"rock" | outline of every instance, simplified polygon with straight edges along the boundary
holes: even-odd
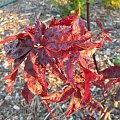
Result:
[[[8,101],[12,99],[12,96],[8,95],[5,97],[6,102],[7,101]]]
[[[15,105],[12,107],[16,110],[20,110],[20,107],[16,105]]]
[[[15,99],[19,99],[20,98],[19,93],[16,93],[15,95]]]
[[[13,119],[14,120],[18,120],[20,118],[18,116],[14,116]]]
[[[111,53],[111,51],[108,47],[105,52],[106,55],[110,55]]]

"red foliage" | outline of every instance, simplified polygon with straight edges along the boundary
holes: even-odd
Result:
[[[29,104],[36,93],[41,99],[48,109],[53,117],[54,117],[49,106],[48,105],[48,101],[56,102],[57,103],[62,102],[66,100],[71,96],[72,97],[69,104],[65,117],[69,116],[71,114],[76,111],[89,105],[92,101],[92,96],[90,90],[93,85],[95,85],[98,87],[105,87],[104,92],[106,92],[109,87],[117,82],[120,82],[120,67],[116,66],[110,67],[104,70],[99,74],[89,66],[92,62],[88,61],[90,58],[89,51],[92,55],[98,47],[99,49],[102,45],[103,41],[107,39],[111,41],[111,39],[107,33],[112,29],[103,29],[101,22],[97,19],[96,22],[100,31],[94,41],[92,41],[92,31],[86,31],[85,25],[82,19],[77,17],[79,12],[77,10],[76,13],[72,15],[66,17],[58,21],[55,17],[48,27],[36,20],[35,27],[28,27],[24,32],[19,34],[15,36],[6,38],[5,40],[0,42],[0,44],[4,44],[4,48],[7,56],[10,60],[14,60],[14,64],[13,68],[12,73],[5,78],[5,82],[7,85],[8,91],[11,95],[12,91],[12,88],[14,84],[18,69],[23,61],[25,62],[24,72],[24,76],[25,84],[22,93],[23,96]],[[48,93],[48,87],[49,83],[46,77],[48,68],[56,77],[59,77],[63,82],[67,86],[60,91],[56,91],[50,95]],[[108,78],[116,78],[105,85],[104,80]],[[80,72],[75,72],[76,70],[75,66],[77,63],[79,66]],[[100,36],[103,38],[98,42]],[[95,103],[94,106],[98,109],[97,105]]]

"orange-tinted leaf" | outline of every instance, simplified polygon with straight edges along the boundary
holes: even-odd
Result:
[[[12,69],[13,66],[12,65],[13,59],[9,58],[6,58],[6,60],[10,69]]]
[[[67,109],[67,111],[65,115],[65,117],[67,117],[78,110],[84,107],[83,106],[81,103],[81,97],[80,93],[75,93],[78,94],[76,95],[80,97],[78,97],[72,96],[72,97],[70,101],[69,105]]]
[[[12,88],[14,84],[16,76],[18,72],[18,69],[25,58],[27,56],[24,56],[18,59],[15,59],[14,62],[14,69],[11,74],[5,77],[5,82],[7,85],[8,90],[9,94],[12,94]]]
[[[25,82],[27,82],[28,89],[32,92],[30,93],[37,94],[41,94],[42,92],[42,86],[37,78],[34,77],[30,75],[26,72],[24,72],[24,76]]]
[[[72,86],[68,86],[66,87],[62,90],[58,92],[55,92],[48,96],[42,97],[43,100],[47,100],[52,102],[56,102],[57,103],[62,102],[68,99],[68,97],[70,97],[74,90],[72,90],[74,89],[70,87]]]
[[[117,79],[111,80],[110,80],[105,86],[104,90],[102,94],[104,95],[105,92],[114,84],[118,82],[120,82],[120,78],[115,78]]]
[[[27,82],[28,89],[34,94],[41,94],[42,92],[42,87],[41,82],[37,76],[37,70],[35,70],[33,64],[32,66],[32,62],[31,62],[29,57],[28,57],[25,64],[24,72],[24,76],[25,82]]]
[[[73,22],[72,27],[72,34],[73,34],[76,33],[74,34],[79,33],[80,35],[84,35],[86,32],[86,28],[84,22],[81,18],[77,18],[79,19],[75,19]]]
[[[15,80],[18,70],[18,68],[16,69],[9,75],[5,77],[5,82],[7,86],[8,92],[11,96],[12,92],[12,88],[14,84]]]
[[[16,40],[18,38],[16,36],[13,36],[5,38],[3,41],[0,41],[0,44],[4,44],[11,41]]]

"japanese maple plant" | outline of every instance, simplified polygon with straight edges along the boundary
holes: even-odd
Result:
[[[15,79],[17,75],[20,66],[24,61],[24,72],[23,70],[24,78],[24,87],[22,91],[22,95],[29,104],[35,95],[38,95],[52,115],[53,119],[55,119],[54,115],[49,106],[49,102],[53,102],[58,103],[63,102],[70,98],[70,102],[66,112],[65,117],[67,117],[73,113],[78,110],[87,108],[89,109],[96,110],[99,112],[104,113],[104,108],[97,103],[98,102],[93,101],[94,97],[92,95],[90,91],[91,87],[95,86],[103,91],[103,97],[106,92],[108,93],[110,87],[114,84],[120,81],[120,66],[111,66],[101,71],[98,67],[95,58],[95,54],[96,50],[102,47],[104,41],[112,41],[108,33],[112,30],[109,28],[103,28],[102,23],[96,18],[96,23],[98,27],[100,32],[96,36],[92,36],[92,32],[89,25],[89,13],[87,18],[88,26],[88,30],[86,29],[85,24],[82,18],[78,17],[79,9],[73,14],[65,17],[60,20],[53,18],[49,26],[49,27],[44,24],[37,19],[35,22],[35,26],[31,26],[26,29],[21,33],[17,34],[17,35],[5,38],[3,41],[0,41],[0,44],[4,44],[4,49],[6,53],[7,60],[12,71],[9,75],[5,77],[5,81],[9,94],[13,93],[12,92],[12,88],[15,82]],[[50,85],[50,80],[48,81],[50,71],[56,78],[59,78],[65,86],[61,86],[61,91],[56,91],[49,93],[48,89]],[[109,82],[105,82],[106,78],[111,80]]]

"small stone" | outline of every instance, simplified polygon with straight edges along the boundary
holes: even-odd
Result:
[[[106,55],[110,55],[111,50],[108,48],[107,48],[105,52]]]
[[[14,120],[18,120],[20,118],[18,116],[14,116],[13,118]]]
[[[60,15],[58,14],[55,16],[60,17]]]
[[[63,103],[62,108],[64,109],[66,107]]]
[[[70,120],[74,120],[73,116],[72,116],[68,119]]]
[[[20,98],[19,93],[16,93],[15,95],[15,99],[19,99]]]
[[[3,106],[1,105],[5,102],[4,101],[0,101],[0,106]]]
[[[15,105],[12,107],[16,110],[20,110],[20,107],[16,105]]]
[[[13,98],[9,95],[8,94],[5,98],[6,101],[8,101],[12,99]]]

